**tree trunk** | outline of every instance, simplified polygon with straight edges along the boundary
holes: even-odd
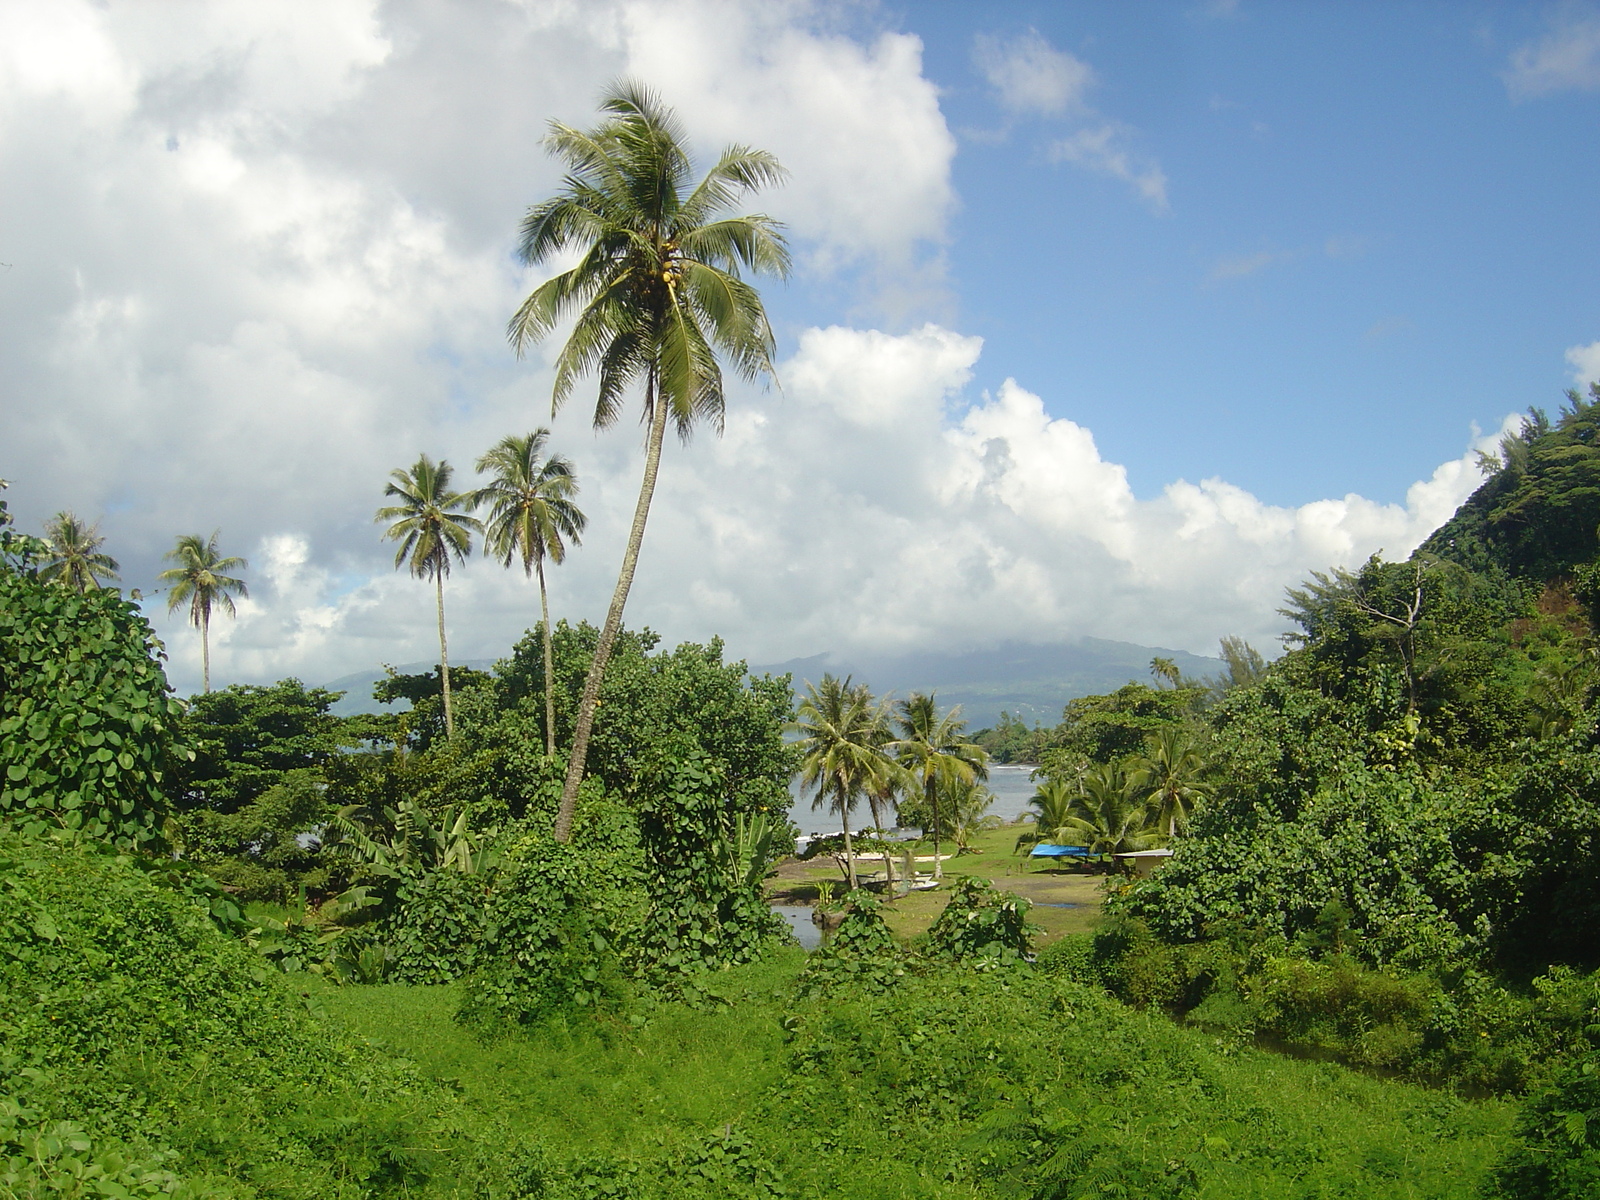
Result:
[[[453,740],[453,718],[442,587],[442,571],[435,570],[438,629],[441,652],[440,659],[443,705],[447,740]]]
[[[849,890],[853,892],[857,889],[858,885],[855,869],[852,840],[848,820],[848,812],[847,797],[841,792],[839,799],[840,813],[842,825],[846,860],[846,872]]]
[[[878,795],[869,793],[869,803],[874,823],[878,830],[880,839],[883,843],[883,850],[882,855],[885,868],[885,893],[886,899],[890,900],[894,898],[892,865],[887,841],[883,836],[884,831],[881,823],[880,802]]]
[[[942,880],[942,863],[940,855],[940,827],[938,807],[937,784],[930,780],[927,785],[927,795],[932,819],[934,852],[933,876],[935,880]]]
[[[209,606],[201,608],[202,657],[203,661],[203,692],[210,693],[209,678]]]
[[[547,740],[547,754],[552,758],[556,753],[556,739],[553,694],[554,687],[552,637],[545,580],[541,554],[536,560],[540,593],[543,634],[543,656],[545,705]]]
[[[581,697],[565,781],[554,828],[554,837],[559,843],[568,841],[578,793],[584,774],[588,747],[605,667],[621,625],[623,611],[634,574],[656,481],[667,418],[667,405],[657,396],[653,373],[647,384],[647,395],[652,411],[644,474],[620,574]]]

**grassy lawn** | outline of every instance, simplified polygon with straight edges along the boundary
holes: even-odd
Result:
[[[1092,929],[1101,919],[1102,884],[1107,877],[1081,865],[1065,866],[1032,864],[1014,849],[1018,836],[1029,826],[1019,823],[981,832],[972,839],[972,851],[947,860],[942,866],[947,879],[970,875],[990,880],[997,887],[1009,890],[1034,902],[1029,918],[1044,931],[1037,941],[1042,946],[1064,934]],[[778,903],[813,904],[823,888],[843,889],[843,875],[831,857],[810,861],[788,860],[769,884],[769,894]],[[885,906],[883,913],[889,925],[903,939],[925,932],[943,909],[948,896],[944,888],[913,893]],[[932,854],[932,843],[913,843],[914,854]]]
[[[985,1200],[1010,1194],[1058,1153],[1082,1165],[1057,1169],[1058,1182],[1106,1182],[1107,1190],[1036,1193],[1054,1195],[1192,1196],[1197,1200],[1311,1200],[1336,1196],[1470,1199],[1504,1144],[1514,1106],[1499,1100],[1471,1102],[1437,1091],[1221,1044],[1202,1034],[1028,974],[1006,987],[991,979],[946,985],[937,979],[910,980],[894,996],[869,1005],[846,996],[803,1004],[790,991],[804,956],[792,950],[707,980],[729,1003],[691,1009],[674,1003],[648,1007],[644,1024],[587,1015],[495,1042],[481,1042],[454,1021],[455,988],[394,985],[335,987],[310,982],[333,1018],[410,1059],[461,1095],[459,1120],[535,1139],[569,1163],[625,1156],[639,1173],[625,1189],[552,1193],[726,1200],[772,1193],[698,1183],[681,1165],[731,1131],[780,1172],[796,1200]],[[1034,1148],[1014,1141],[1019,1114],[1027,1114]],[[1008,1160],[1015,1173],[984,1183],[985,1172]]]

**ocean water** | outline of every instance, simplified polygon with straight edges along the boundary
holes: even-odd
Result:
[[[1009,822],[1015,820],[1028,810],[1028,802],[1037,787],[1031,776],[1032,766],[991,765],[987,785],[995,798],[987,812]],[[790,809],[790,816],[802,833],[822,834],[837,833],[841,827],[837,815],[821,810],[813,810],[809,796],[802,797],[797,780],[790,788],[794,799]],[[852,829],[871,823],[870,811],[864,801],[851,814]]]

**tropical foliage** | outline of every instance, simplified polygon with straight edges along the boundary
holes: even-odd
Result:
[[[561,192],[529,210],[522,226],[519,252],[524,262],[536,267],[554,256],[576,252],[580,261],[533,290],[510,322],[509,336],[519,354],[571,316],[575,324],[557,359],[551,410],[559,409],[583,374],[599,373],[594,425],[600,429],[615,423],[630,387],[641,386],[647,433],[644,475],[619,577],[579,704],[555,835],[567,840],[606,666],[621,625],[651,503],[668,419],[685,440],[698,420],[722,429],[724,401],[721,355],[747,380],[772,375],[773,337],[761,300],[743,273],[787,274],[790,258],[777,223],[762,215],[729,216],[731,207],[746,194],[781,181],[784,173],[771,154],[741,146],[728,147],[699,183],[693,183],[690,155],[675,115],[645,88],[624,82],[609,89],[601,106],[610,117],[588,131],[553,122],[546,145],[569,169]]]
[[[87,525],[69,511],[56,514],[45,526],[45,541],[48,547],[48,555],[40,569],[40,576],[80,592],[103,586],[102,580],[113,581],[118,579],[119,563],[101,550],[106,540],[99,535],[97,526]]]

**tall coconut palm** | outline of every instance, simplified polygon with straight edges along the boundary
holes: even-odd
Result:
[[[899,738],[891,744],[891,749],[902,766],[915,776],[929,810],[934,844],[934,878],[942,878],[940,796],[954,785],[987,779],[987,755],[983,749],[962,736],[966,726],[958,706],[942,714],[932,693],[913,692],[909,698],[895,704]]]
[[[219,608],[230,616],[237,615],[233,597],[248,598],[248,589],[244,581],[227,573],[246,569],[249,563],[242,557],[221,555],[217,545],[219,530],[206,539],[194,534],[177,536],[174,549],[163,557],[178,565],[158,575],[160,582],[170,585],[168,595],[169,613],[188,602],[191,621],[202,635],[203,690],[209,694],[209,625],[213,608]]]
[[[579,546],[587,518],[571,498],[580,490],[571,462],[559,454],[542,457],[550,432],[543,426],[524,436],[507,435],[476,462],[477,472],[492,472],[491,481],[476,493],[476,501],[490,506],[484,530],[486,550],[508,568],[519,557],[526,575],[537,574],[541,607],[547,753],[556,754],[552,637],[544,565],[546,557],[558,565],[564,561],[567,545]]]
[[[1152,737],[1148,755],[1134,762],[1129,782],[1144,798],[1152,810],[1159,825],[1164,826],[1167,838],[1174,837],[1187,823],[1197,802],[1205,796],[1208,790],[1201,780],[1206,764],[1180,729],[1168,726]]]
[[[410,469],[393,469],[383,495],[396,499],[399,503],[378,509],[374,520],[391,522],[382,537],[401,542],[395,558],[396,570],[404,563],[414,577],[435,581],[442,693],[447,740],[453,738],[453,718],[442,584],[454,560],[464,562],[472,550],[472,535],[482,530],[481,522],[466,513],[473,507],[475,496],[450,490],[453,468],[444,460],[435,463],[424,453]]]
[[[876,734],[880,716],[865,685],[852,686],[849,676],[842,680],[825,673],[820,685],[807,684],[807,695],[802,700],[791,728],[803,735],[798,743],[802,756],[802,785],[815,788],[814,809],[827,805],[841,817],[850,890],[857,888],[849,814],[861,796],[883,787],[889,764],[880,749]]]
[[[101,580],[114,581],[119,578],[119,564],[100,550],[106,540],[99,535],[97,526],[87,525],[68,510],[56,514],[45,526],[45,540],[50,554],[40,572],[41,578],[52,579],[80,593],[103,586]]]
[[[574,316],[573,331],[556,360],[552,412],[568,398],[579,377],[595,370],[599,377],[593,424],[602,429],[618,420],[628,388],[640,384],[647,429],[643,478],[617,583],[582,693],[555,831],[556,840],[567,841],[605,667],[620,626],[644,534],[669,416],[681,438],[688,439],[697,418],[721,431],[725,403],[719,353],[750,381],[771,375],[774,340],[760,297],[741,272],[787,274],[791,260],[778,223],[762,215],[730,216],[731,207],[747,193],[782,180],[785,174],[773,155],[741,146],[728,147],[699,183],[693,183],[690,157],[676,116],[645,88],[624,81],[609,88],[600,105],[609,117],[588,131],[553,122],[545,144],[569,169],[560,192],[530,210],[522,223],[519,254],[529,266],[575,251],[579,263],[536,288],[512,318],[507,334],[518,353]]]

